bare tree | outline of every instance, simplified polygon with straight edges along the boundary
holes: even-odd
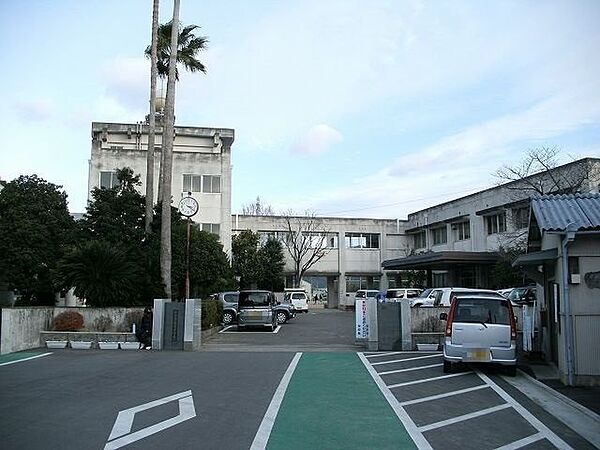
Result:
[[[256,200],[249,204],[242,205],[242,214],[246,215],[261,216],[271,216],[275,214],[271,206],[262,202],[259,196],[257,196]]]
[[[589,166],[584,163],[577,164],[576,162],[560,166],[559,163],[560,149],[555,146],[530,149],[522,160],[514,165],[505,165],[496,171],[494,176],[499,180],[499,184],[511,183],[505,186],[505,188],[516,193],[519,199],[528,198],[535,195],[554,194],[566,194],[579,192],[586,189],[586,185],[590,180],[591,175]]]
[[[331,237],[328,229],[323,225],[323,222],[312,213],[307,212],[302,216],[294,216],[291,211],[283,216],[285,220],[286,228],[286,232],[283,243],[290,255],[294,263],[295,284],[299,286],[304,274],[320,260],[330,252],[332,247],[327,240]]]
[[[156,102],[157,66],[157,39],[158,27],[159,5],[159,0],[153,0],[152,31],[151,54],[151,71],[150,94],[150,112],[148,120],[149,130],[148,135],[147,158],[146,190],[145,207],[145,230],[146,234],[150,234],[153,215],[154,195],[153,191],[154,185],[154,157],[156,122]]]

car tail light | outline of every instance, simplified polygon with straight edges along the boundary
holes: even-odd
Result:
[[[517,337],[517,332],[516,323],[511,303],[510,301],[506,301],[508,307],[510,320],[511,332],[511,341],[516,341]]]
[[[452,335],[452,326],[456,308],[458,303],[457,298],[455,295],[451,300],[451,304],[450,309],[447,320],[446,327],[445,336],[447,337],[451,337]]]

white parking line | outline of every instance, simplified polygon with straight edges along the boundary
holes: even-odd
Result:
[[[402,352],[399,351],[395,352],[390,352],[380,353],[365,355],[366,358],[377,357],[387,356],[399,354],[404,353]]]
[[[433,381],[465,375],[472,374],[471,372],[462,372],[435,377],[418,380],[400,383],[388,386],[389,389],[405,386],[424,383],[428,382]]]
[[[264,450],[266,447],[273,427],[280,407],[291,378],[303,353],[299,352],[294,356],[281,380],[279,385],[273,397],[265,414],[249,450]]]
[[[379,365],[396,363],[401,362],[419,360],[429,358],[437,357],[441,357],[442,355],[441,353],[439,354],[422,356],[418,357],[401,359],[395,360],[370,363],[370,365],[374,366]]]
[[[501,410],[506,409],[511,407],[511,405],[504,402],[503,404],[481,410],[449,419],[427,425],[425,426],[419,427],[419,431],[424,432],[443,427],[457,423],[467,420],[496,412]]]
[[[487,376],[479,371],[476,371],[477,375],[485,382],[501,397],[508,403],[526,420],[544,436],[549,441],[558,448],[563,449],[573,449],[569,445],[554,433],[530,412],[514,399]]]
[[[496,448],[496,450],[515,450],[524,447],[540,440],[544,439],[544,437],[540,432],[535,434],[527,437],[511,443],[500,447]]]
[[[455,391],[430,396],[402,402],[399,404],[402,406],[406,406],[444,398],[474,391],[490,387],[486,384],[480,385]]]
[[[388,402],[416,445],[419,450],[433,450],[431,446],[420,431],[414,422],[407,413],[400,405],[396,398],[376,371],[362,353],[358,353],[358,355],[367,370]]]
[[[30,360],[47,356],[52,354],[52,352],[47,352],[49,353],[46,353],[29,357],[3,363],[0,363],[0,366],[2,366],[14,364]]]
[[[408,372],[413,371],[443,366],[443,364],[434,364],[430,365],[422,366],[417,367],[395,370],[383,372],[379,372],[380,376],[398,373]]]

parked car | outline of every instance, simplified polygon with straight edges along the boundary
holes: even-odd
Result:
[[[308,313],[308,296],[305,291],[300,289],[296,290],[292,289],[286,289],[284,297],[283,304],[287,304],[292,305],[296,312]]]
[[[515,376],[516,370],[516,357],[517,353],[516,344],[517,335],[516,322],[510,301],[500,296],[494,297],[474,294],[454,297],[449,312],[440,314],[440,319],[446,321],[445,334],[445,339],[443,347],[443,371],[447,373],[451,372],[454,363],[463,362],[492,363],[501,365],[505,367],[509,375]]]
[[[495,291],[484,289],[460,288],[433,288],[430,293],[426,298],[420,297],[416,298],[411,301],[411,306],[416,307],[450,307],[451,303],[451,299],[455,296],[472,295],[478,295],[503,298],[502,296]]]
[[[402,300],[400,299],[410,299],[419,297],[419,296],[423,289],[413,288],[394,288],[386,290],[384,302],[397,302]]]
[[[238,303],[238,330],[242,330],[247,327],[268,327],[273,332],[277,326],[277,320],[276,315],[273,309],[276,304],[276,300],[274,295],[271,291],[255,290],[244,290],[239,292]]]
[[[514,304],[518,304],[533,303],[536,298],[536,286],[526,286],[524,287],[520,287],[512,289],[511,293],[509,294],[508,299]]]
[[[223,311],[222,310],[221,321],[223,325],[230,325],[238,321],[238,303],[239,291],[230,291],[228,292],[223,292],[211,295],[212,298],[217,298],[221,303]],[[273,309],[277,319],[277,323],[281,325],[285,323],[296,316],[296,312],[292,304],[277,304],[273,306]]]
[[[361,289],[361,290],[356,291],[355,295],[355,299],[360,299],[371,298],[375,299],[380,291],[376,290]]]

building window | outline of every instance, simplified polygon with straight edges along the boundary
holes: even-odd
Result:
[[[345,244],[346,248],[362,248],[379,249],[379,234],[361,233],[345,233]]]
[[[200,175],[184,174],[183,177],[183,192],[201,192],[201,188],[202,176]]]
[[[346,276],[346,293],[355,292],[361,289],[379,289],[380,280],[380,276]]]
[[[530,208],[526,207],[519,208],[513,209],[512,213],[513,217],[513,221],[515,229],[521,229],[528,228],[529,222],[529,209]]]
[[[506,230],[506,216],[504,212],[501,213],[487,216],[485,216],[487,228],[487,233],[488,235],[505,232]]]
[[[110,189],[119,186],[119,182],[117,177],[117,173],[113,171],[100,171],[100,188]]]
[[[470,221],[464,221],[466,222],[462,222],[456,223],[453,226],[453,227],[455,231],[455,237],[457,241],[466,240],[470,239]]]
[[[444,227],[440,227],[432,229],[433,245],[437,245],[444,244],[447,242],[447,228],[445,225]]]
[[[205,231],[214,234],[219,235],[220,231],[220,224],[208,223],[202,223],[201,226],[202,231]]]
[[[207,193],[221,193],[221,188],[220,184],[221,178],[219,175],[203,175],[203,188],[202,192]]]
[[[421,248],[425,248],[427,244],[426,243],[426,231],[422,231],[413,235],[414,243],[414,248],[418,249]]]

